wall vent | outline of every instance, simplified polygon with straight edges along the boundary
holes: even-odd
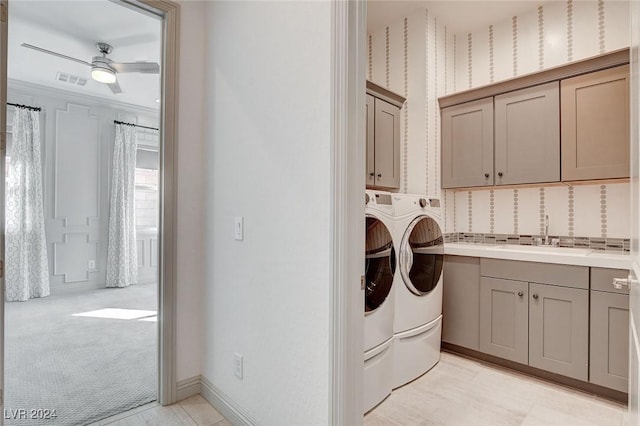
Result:
[[[66,73],[58,72],[56,76],[56,80],[59,81],[63,82],[80,86],[85,86],[87,82],[87,79],[74,75]]]

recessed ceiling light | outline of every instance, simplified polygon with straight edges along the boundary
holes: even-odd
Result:
[[[156,104],[157,103],[160,103],[160,99],[155,99]]]

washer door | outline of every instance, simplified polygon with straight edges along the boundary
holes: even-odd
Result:
[[[419,296],[426,295],[436,287],[442,274],[444,251],[443,237],[440,227],[434,219],[428,216],[421,216],[414,219],[406,230],[401,248],[400,270],[403,280],[410,291]]]
[[[391,234],[385,224],[377,218],[370,216],[366,216],[366,225],[365,262],[365,276],[366,280],[365,293],[365,313],[373,311],[379,307],[385,300],[391,291],[396,265],[396,257]]]

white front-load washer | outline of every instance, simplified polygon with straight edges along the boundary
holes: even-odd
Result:
[[[392,194],[387,192],[367,190],[366,194],[365,281],[364,357],[364,373],[363,400],[365,412],[370,410],[390,394],[392,389],[394,298],[393,284],[396,277],[397,262],[396,255],[398,242],[396,242],[393,235],[395,228]]]
[[[393,194],[393,202],[397,228],[402,235],[398,252],[400,277],[394,287],[395,299],[394,326],[394,357],[393,388],[401,386],[420,376],[433,367],[440,359],[441,322],[442,318],[442,272],[444,256],[444,240],[442,230],[440,200],[421,195],[401,194]]]

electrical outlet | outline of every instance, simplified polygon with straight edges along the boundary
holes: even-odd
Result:
[[[94,270],[96,268],[96,264],[95,260],[88,260],[88,269],[90,270]]]
[[[235,376],[242,380],[243,378],[243,356],[235,352],[234,357],[234,372]]]

